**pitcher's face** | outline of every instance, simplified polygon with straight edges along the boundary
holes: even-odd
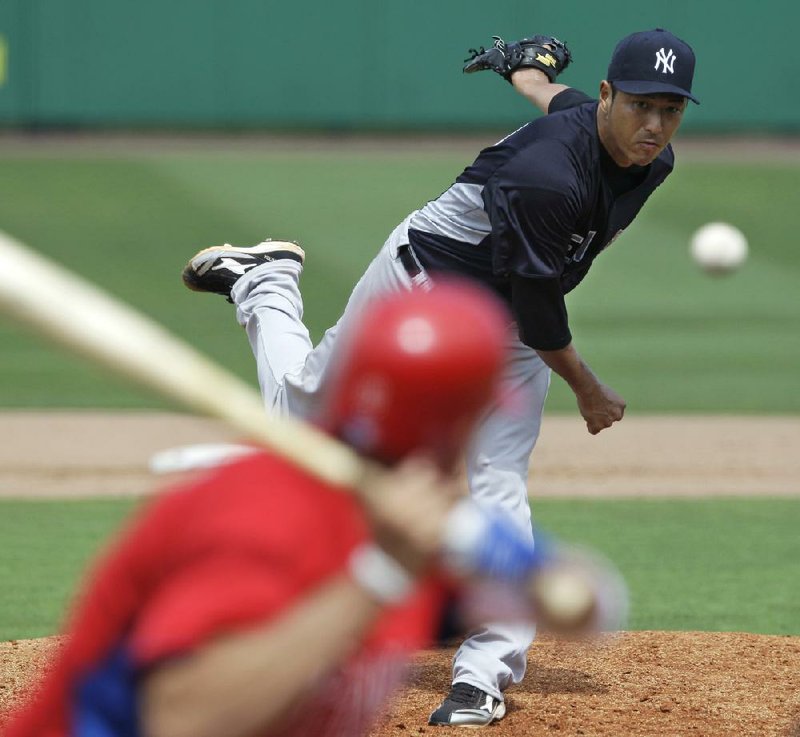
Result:
[[[651,163],[668,144],[680,125],[687,102],[685,97],[666,94],[654,94],[642,95],[626,93],[620,90],[612,90],[608,82],[604,81],[601,85],[600,104],[598,108],[598,131],[601,141],[611,157],[619,166],[626,167],[634,164],[643,166]]]

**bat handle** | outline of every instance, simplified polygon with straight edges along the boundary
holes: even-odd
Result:
[[[532,536],[526,535],[506,516],[480,507],[471,500],[466,499],[458,502],[450,512],[446,521],[443,537],[443,562],[446,568],[459,575],[480,575],[502,580],[520,581],[541,565],[542,559],[535,548]]]

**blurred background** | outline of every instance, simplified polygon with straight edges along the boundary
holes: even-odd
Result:
[[[796,287],[799,263],[792,220],[800,181],[800,96],[793,94],[800,71],[784,3],[770,0],[733,11],[725,0],[656,4],[565,2],[545,7],[520,0],[407,2],[280,3],[273,0],[139,0],[4,0],[0,6],[0,229],[40,249],[137,305],[252,382],[255,378],[249,349],[223,300],[184,291],[178,274],[194,250],[223,241],[248,246],[268,236],[300,239],[309,253],[303,285],[308,323],[315,338],[336,319],[358,275],[399,220],[447,187],[479,150],[538,114],[495,74],[462,75],[467,48],[490,44],[493,33],[511,40],[543,31],[567,40],[576,60],[560,80],[594,94],[618,39],[635,30],[665,26],[694,46],[698,59],[694,90],[703,104],[691,107],[675,145],[679,166],[637,221],[595,266],[592,277],[569,300],[575,337],[592,364],[628,398],[632,412],[669,411],[797,412],[800,310]],[[159,406],[159,401],[104,377],[1,321],[0,406]],[[693,229],[715,219],[732,222],[746,234],[752,257],[737,274],[716,280],[703,275],[686,255]],[[573,398],[555,381],[549,409],[572,410]]]
[[[798,12],[779,0],[769,0],[733,10],[725,0],[677,1],[645,4],[611,0],[601,4],[572,0],[547,5],[519,0],[453,0],[389,2],[357,1],[289,3],[273,0],[139,0],[3,0],[0,13],[5,58],[0,118],[5,124],[27,127],[155,127],[358,130],[370,129],[458,131],[512,127],[529,114],[528,107],[495,80],[460,77],[460,63],[468,46],[489,45],[493,33],[510,40],[543,32],[569,42],[576,60],[567,81],[592,93],[598,87],[616,41],[633,31],[664,26],[694,46],[698,59],[695,94],[704,102],[701,111],[687,119],[686,132],[800,131],[800,100],[796,94],[798,64],[793,44]]]
[[[395,224],[445,189],[477,153],[538,114],[494,73],[461,74],[468,48],[490,45],[493,33],[512,40],[541,32],[568,41],[575,61],[560,80],[595,95],[617,40],[634,31],[664,26],[691,44],[698,55],[694,91],[703,104],[690,107],[675,143],[677,168],[629,230],[601,257],[568,302],[575,342],[595,370],[628,400],[630,414],[774,414],[791,423],[800,412],[800,260],[795,219],[800,201],[800,59],[795,48],[800,9],[781,0],[735,5],[726,0],[647,3],[564,0],[551,4],[506,0],[341,0],[335,3],[264,0],[1,0],[0,5],[0,229],[50,256],[139,308],[255,386],[255,366],[245,337],[223,298],[187,292],[179,277],[185,262],[200,248],[225,242],[247,246],[269,237],[301,240],[308,254],[302,285],[308,325],[315,339],[336,320],[355,282]],[[537,501],[538,520],[558,533],[596,545],[620,563],[633,588],[635,628],[702,628],[797,633],[798,577],[800,507],[796,500],[670,501]],[[103,534],[130,510],[129,502],[21,502],[0,504],[0,636],[19,637],[51,632],[80,564]],[[161,400],[110,377],[0,317],[0,409],[165,409]],[[731,222],[747,236],[751,255],[736,272],[718,278],[705,274],[688,256],[695,229],[711,221]],[[573,395],[555,379],[546,411],[576,418]],[[42,462],[47,461],[47,437],[41,439]]]

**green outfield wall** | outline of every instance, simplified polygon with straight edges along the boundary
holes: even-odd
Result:
[[[783,0],[741,4],[723,0],[677,0],[643,3],[618,0],[546,3],[513,0],[355,0],[290,2],[271,0],[0,0],[0,125],[7,127],[165,127],[307,129],[487,129],[518,124],[531,112],[495,74],[463,75],[460,70],[467,47],[488,44],[493,33],[512,39],[536,32],[552,33],[568,41],[576,59],[562,81],[594,93],[617,39],[630,32],[662,25],[691,43],[699,56],[695,90],[703,105],[688,114],[685,128],[697,131],[800,132],[800,62],[795,41],[800,23],[800,4]]]

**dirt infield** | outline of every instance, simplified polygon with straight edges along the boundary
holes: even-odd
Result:
[[[576,416],[548,416],[545,420],[532,465],[531,492],[533,498],[560,496],[597,496],[800,495],[800,419],[793,417],[717,417],[703,416],[631,417],[593,438]],[[228,442],[235,440],[230,430],[215,422],[179,414],[138,412],[0,412],[0,496],[33,497],[145,494],[158,488],[159,481],[147,470],[151,455],[166,448],[188,444]]]
[[[730,633],[631,632],[599,645],[559,643],[545,638],[535,643],[529,655],[529,673],[522,685],[508,692],[508,716],[489,731],[497,737],[514,735],[719,736],[800,737],[800,638]],[[548,416],[537,451],[531,480],[533,496],[800,495],[800,421],[793,417],[630,417],[611,431],[591,438],[576,418]],[[147,494],[160,486],[146,465],[153,453],[176,445],[233,441],[231,433],[214,422],[168,413],[0,412],[0,497],[72,497],[105,494]],[[422,652],[415,660],[412,680],[373,731],[372,737],[448,733],[425,725],[427,716],[447,689],[452,648]],[[59,641],[55,638],[0,643],[0,727],[39,670],[45,668]]]

